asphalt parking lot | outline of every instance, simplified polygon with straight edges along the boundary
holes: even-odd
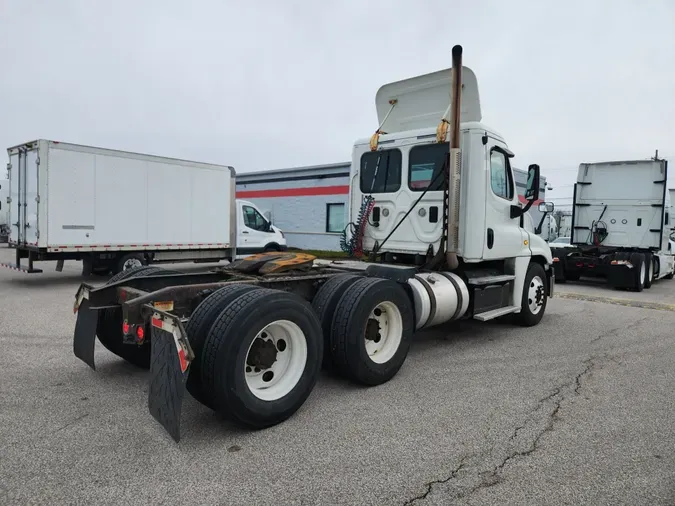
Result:
[[[52,272],[55,264],[47,263],[43,274],[30,275],[0,268],[0,343],[3,358],[0,380],[0,504],[122,504],[329,505],[609,504],[646,505],[675,504],[675,372],[675,281],[659,281],[643,293],[615,292],[591,282],[560,285],[540,326],[524,329],[500,322],[462,322],[419,334],[403,369],[391,382],[376,388],[358,388],[338,378],[323,376],[306,405],[286,423],[258,433],[235,430],[188,396],[183,406],[183,439],[177,446],[147,412],[147,373],[131,367],[97,345],[95,373],[72,354],[73,296],[81,280],[79,263],[67,264],[63,273]],[[12,251],[0,245],[0,261],[12,261]]]

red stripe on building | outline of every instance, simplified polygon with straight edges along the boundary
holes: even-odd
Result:
[[[337,185],[335,186],[312,187],[302,188],[272,189],[266,190],[242,190],[236,192],[236,198],[261,198],[284,197],[316,196],[323,195],[347,195],[349,192],[349,185]]]
[[[336,185],[334,186],[298,188],[275,189],[259,190],[241,190],[236,192],[236,198],[263,198],[286,197],[318,196],[321,195],[349,195],[349,185]],[[521,203],[526,204],[527,202],[523,196],[519,194],[518,198]],[[537,200],[532,205],[538,205],[543,200]]]

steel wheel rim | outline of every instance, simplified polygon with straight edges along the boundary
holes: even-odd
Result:
[[[399,308],[392,302],[386,301],[378,304],[371,312],[368,318],[364,339],[366,352],[369,358],[374,362],[378,364],[383,364],[392,359],[398,350],[402,341],[403,325],[403,319]]]
[[[142,266],[143,264],[142,263],[139,259],[135,258],[130,258],[125,261],[122,267],[122,270],[128,270],[133,268]]]
[[[308,354],[308,349],[305,335],[301,328],[293,322],[286,320],[279,320],[266,325],[256,336],[251,343],[247,351],[246,360],[243,366],[247,386],[254,396],[264,401],[274,401],[282,398],[290,393],[300,381],[306,366]]]
[[[528,288],[528,306],[532,314],[538,314],[543,306],[544,296],[544,284],[542,280],[539,276],[534,276],[532,279]]]

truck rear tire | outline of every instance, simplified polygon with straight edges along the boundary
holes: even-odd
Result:
[[[645,253],[646,275],[645,274],[644,287],[645,289],[649,289],[652,285],[654,278],[655,268],[654,264],[655,260],[651,253]]]
[[[414,312],[411,299],[400,284],[388,279],[372,278],[363,278],[350,285],[340,299],[335,310],[330,338],[332,358],[337,370],[354,382],[370,386],[380,385],[387,382],[397,374],[407,357],[415,327]]]
[[[279,424],[291,416],[306,402],[320,374],[323,345],[320,322],[308,302],[295,294],[279,290],[258,288],[235,299],[220,313],[211,327],[203,351],[201,378],[204,392],[221,415],[246,428],[260,429]]]
[[[531,262],[527,270],[524,282],[521,300],[521,309],[520,313],[515,314],[515,320],[519,325],[527,327],[537,325],[541,320],[545,312],[547,304],[547,297],[546,274],[543,267],[539,263]]]
[[[149,341],[140,346],[126,345],[123,342],[122,325],[122,312],[120,308],[110,308],[98,312],[97,333],[98,339],[104,347],[114,354],[122,358],[126,361],[143,369],[148,369],[150,365],[150,346]],[[109,284],[134,277],[144,277],[162,271],[169,272],[161,268],[142,266],[123,271],[113,276],[106,284]],[[150,332],[146,332],[146,336],[150,336]]]
[[[640,253],[631,253],[629,260],[633,267],[633,290],[637,292],[642,292],[645,286],[645,282],[647,270],[646,268],[644,255]]]
[[[356,274],[341,274],[328,279],[320,288],[316,294],[312,302],[312,306],[318,317],[322,327],[324,341],[323,368],[331,369],[334,365],[332,358],[330,343],[330,337],[335,310],[342,295],[354,282],[362,277],[357,275]]]
[[[191,364],[190,372],[186,384],[186,389],[198,401],[210,408],[214,408],[208,396],[204,394],[202,386],[201,377],[203,350],[209,332],[215,320],[222,311],[226,307],[238,297],[259,287],[253,285],[233,284],[222,288],[208,295],[197,307],[190,317],[185,328],[190,345],[194,353],[195,357]]]

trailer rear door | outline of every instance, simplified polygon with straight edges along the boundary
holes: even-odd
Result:
[[[38,212],[39,200],[38,196],[39,180],[39,166],[38,143],[34,142],[14,148],[8,150],[10,165],[10,202],[9,206],[10,216],[10,240],[20,245],[38,247]]]

